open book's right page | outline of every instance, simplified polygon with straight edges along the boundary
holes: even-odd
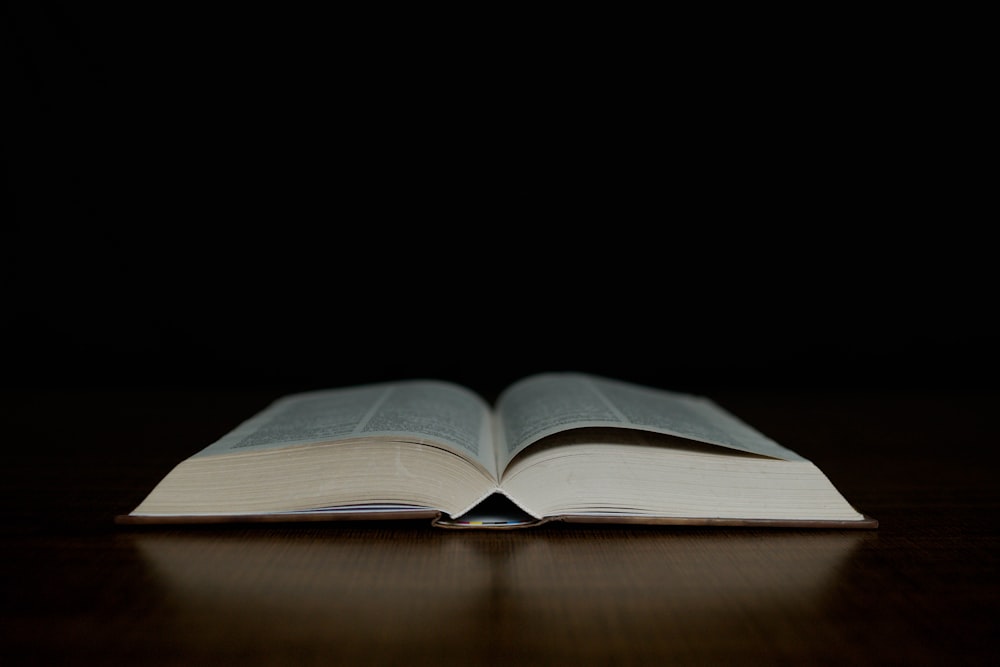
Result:
[[[502,471],[519,452],[542,438],[571,428],[594,427],[624,427],[671,435],[769,457],[792,461],[804,461],[800,455],[782,446],[738,419],[708,399],[581,373],[544,373],[525,378],[513,384],[502,393],[497,402],[497,419],[495,436],[498,470]]]

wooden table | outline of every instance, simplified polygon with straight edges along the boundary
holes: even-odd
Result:
[[[774,438],[814,460],[856,506],[882,522],[876,531],[555,526],[506,532],[435,530],[421,522],[197,527],[125,527],[113,525],[113,515],[129,510],[174,463],[208,443],[267,403],[274,394],[236,391],[25,392],[3,396],[4,509],[0,664],[180,665],[631,665],[705,664],[716,665],[1000,665],[997,457],[999,404],[998,395],[852,392],[720,392],[712,397]]]

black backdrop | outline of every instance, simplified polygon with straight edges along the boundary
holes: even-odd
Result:
[[[5,386],[311,388],[410,376],[454,378],[489,394],[520,375],[540,370],[581,369],[680,389],[861,388],[991,390],[997,369],[993,254],[988,222],[973,204],[986,180],[953,153],[968,125],[941,124],[963,92],[952,76],[938,76],[921,53],[883,44],[883,33],[852,32],[851,48],[811,30],[779,39],[744,39],[736,17],[722,36],[717,22],[680,43],[690,24],[663,31],[636,16],[623,23],[551,17],[337,16],[222,10],[8,3],[3,31],[11,68],[6,127],[9,203],[3,229]]]

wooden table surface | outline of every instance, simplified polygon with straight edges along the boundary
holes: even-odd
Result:
[[[552,525],[507,532],[436,530],[421,522],[197,527],[125,527],[113,525],[113,515],[130,510],[173,464],[202,447],[276,397],[265,392],[153,391],[111,392],[22,392],[3,395],[3,506],[1,664],[180,665],[668,665],[1000,665],[1000,589],[998,585],[998,395],[885,392],[722,392],[712,397],[772,437],[815,461],[858,508],[881,521],[875,531]]]

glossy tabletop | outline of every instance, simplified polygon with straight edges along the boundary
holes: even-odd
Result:
[[[4,508],[0,664],[203,665],[550,665],[749,665],[993,665],[1000,661],[996,465],[997,395],[851,392],[722,392],[712,398],[779,441],[816,462],[859,509],[881,521],[877,531],[557,525],[510,531],[456,531],[431,528],[422,521],[250,526],[126,527],[114,525],[114,515],[129,510],[173,464],[208,443],[276,397],[265,392],[162,391],[94,392],[8,392],[4,398]]]

